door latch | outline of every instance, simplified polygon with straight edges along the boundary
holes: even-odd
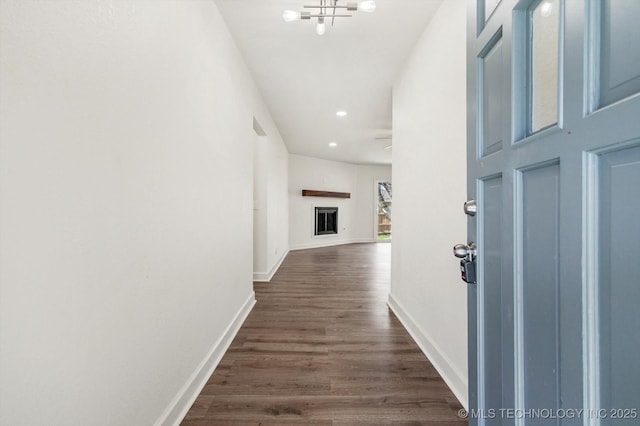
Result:
[[[477,279],[476,276],[476,246],[474,242],[469,242],[468,245],[460,244],[455,245],[453,249],[454,255],[459,258],[461,258],[460,263],[461,277],[464,282],[471,284],[475,284]]]

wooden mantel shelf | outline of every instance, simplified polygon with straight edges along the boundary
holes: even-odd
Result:
[[[302,196],[326,197],[333,198],[350,198],[350,193],[338,192],[323,191],[315,190],[306,190],[302,189]]]

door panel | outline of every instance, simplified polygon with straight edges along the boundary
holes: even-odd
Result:
[[[637,22],[633,22],[628,19],[629,15],[640,16],[640,3],[636,0],[602,0],[592,7],[599,8],[601,19],[596,21],[601,25],[598,29],[601,35],[600,54],[601,61],[600,66],[601,71],[600,90],[600,107],[605,106],[636,93],[640,92],[640,42],[640,26]]]
[[[497,6],[500,1],[501,0],[482,0],[484,3],[484,14],[485,20],[488,20]]]
[[[500,32],[494,36],[485,49],[486,53],[480,58],[480,72],[482,83],[479,98],[481,105],[479,109],[481,113],[482,157],[499,151],[502,147],[503,140],[502,135],[505,122],[504,118],[505,104],[504,99],[505,95],[504,90],[504,74],[503,45]]]
[[[547,41],[558,49],[549,71],[557,65],[556,82],[546,75],[535,80],[530,12],[549,0],[500,0],[485,23],[488,2],[469,0],[468,41],[468,100],[467,199],[478,199],[478,214],[468,218],[468,241],[477,242],[478,283],[469,285],[469,381],[470,425],[623,425],[640,423],[640,308],[640,264],[636,250],[640,237],[640,35],[640,3],[636,0],[553,0],[559,32]],[[558,99],[557,111],[542,105],[537,113],[531,103],[533,83],[557,93],[544,92],[545,100]],[[561,410],[587,410],[579,417],[534,418],[529,409],[545,409],[550,415]],[[611,419],[609,409],[633,410],[625,420]],[[543,113],[558,120],[545,119],[540,126],[531,126],[531,114]]]
[[[484,405],[493,409],[513,404],[513,392],[510,384],[512,379],[504,374],[504,365],[512,363],[512,356],[513,350],[512,343],[507,337],[514,332],[509,325],[511,313],[509,309],[512,294],[509,288],[503,288],[502,271],[502,255],[503,251],[501,235],[502,221],[502,206],[503,188],[502,177],[498,176],[481,182],[481,202],[488,206],[480,220],[485,233],[482,250],[485,254],[484,268],[481,272],[487,285],[482,288],[480,293],[482,322],[484,350],[483,357]]]
[[[637,306],[640,299],[640,263],[629,256],[628,247],[638,246],[638,212],[640,208],[640,146],[602,155],[600,159],[600,199],[599,203],[600,221],[600,268],[598,313],[600,334],[600,405],[608,410],[619,408],[640,408],[640,394],[638,386],[640,382],[640,364],[638,360],[638,342],[640,342],[640,311]],[[617,422],[613,420],[604,424],[625,424],[622,420]]]
[[[559,240],[560,188],[560,164],[554,163],[520,172],[520,183],[522,194],[519,201],[519,208],[522,213],[522,225],[516,238],[521,244],[521,260],[522,280],[517,280],[518,295],[521,296],[522,304],[517,304],[518,316],[521,320],[518,332],[522,342],[517,356],[523,360],[519,364],[523,370],[517,372],[522,385],[522,408],[555,409],[559,408],[559,369],[558,360],[559,324],[558,320],[559,302]],[[530,424],[536,424],[536,420],[531,418]]]

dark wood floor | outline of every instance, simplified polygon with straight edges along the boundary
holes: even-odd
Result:
[[[255,283],[257,303],[225,356],[182,423],[186,426],[221,425],[466,425],[466,421],[457,417],[460,405],[433,367],[386,305],[390,278],[390,244],[356,244],[291,252],[270,283]]]

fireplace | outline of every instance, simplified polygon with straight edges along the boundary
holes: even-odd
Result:
[[[315,207],[315,231],[314,235],[319,235],[338,234],[338,207]]]

